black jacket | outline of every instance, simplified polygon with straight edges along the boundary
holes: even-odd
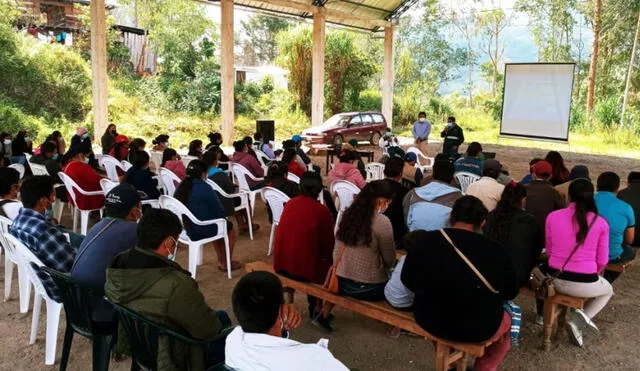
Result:
[[[387,179],[386,181],[390,183],[394,190],[394,195],[391,203],[384,214],[388,217],[392,225],[395,243],[397,249],[402,249],[404,245],[403,240],[408,231],[403,211],[403,202],[404,198],[409,191],[409,189],[405,187],[399,182]]]
[[[514,298],[518,293],[515,270],[510,258],[501,246],[484,238],[482,235],[464,230],[449,228],[445,230],[461,252],[467,257],[499,293],[495,294],[489,290],[438,231],[422,232],[420,245],[409,250],[401,274],[401,279],[404,285],[415,294],[414,310],[416,322],[432,335],[449,340],[463,342],[478,342],[490,339],[497,331],[503,319],[503,302]]]
[[[627,188],[620,191],[618,195],[618,198],[628,203],[633,209],[635,216],[636,224],[640,223],[640,183],[636,182],[632,182]],[[632,245],[636,247],[640,246],[640,231],[636,230],[636,234]]]
[[[459,140],[455,141],[455,145],[460,145],[465,142],[464,141],[464,137],[463,130],[460,126],[456,124],[453,127],[444,129],[441,133],[441,137],[446,139],[447,136],[457,137],[458,139]]]

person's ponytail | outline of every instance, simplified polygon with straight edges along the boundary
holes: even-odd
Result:
[[[577,179],[572,182],[568,191],[570,200],[575,206],[575,210],[574,219],[578,226],[578,231],[576,235],[576,243],[583,243],[587,236],[589,231],[589,222],[588,217],[589,213],[593,213],[596,219],[598,212],[594,197],[594,188],[592,183],[586,179]]]
[[[180,184],[176,190],[173,197],[180,201],[185,205],[187,205],[193,186],[193,181],[197,179],[201,179],[203,174],[206,174],[208,167],[206,163],[201,160],[197,159],[191,161],[188,166],[186,170],[186,176]]]

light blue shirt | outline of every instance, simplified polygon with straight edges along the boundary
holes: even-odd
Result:
[[[623,252],[624,235],[627,228],[635,227],[635,217],[632,207],[627,203],[617,198],[615,194],[611,192],[597,192],[595,195],[595,200],[598,210],[598,214],[606,219],[610,227],[609,238],[609,260],[617,259]]]
[[[429,137],[431,130],[432,124],[428,121],[423,122],[417,121],[413,124],[412,133],[413,137],[416,139],[420,138],[425,140]]]

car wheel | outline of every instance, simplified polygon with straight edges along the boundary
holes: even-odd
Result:
[[[344,139],[342,136],[342,135],[337,134],[339,135],[334,136],[333,141],[333,147],[336,149],[342,146]]]
[[[378,132],[374,132],[372,135],[370,140],[371,144],[371,145],[376,146],[379,144],[379,141],[381,137],[381,134]]]

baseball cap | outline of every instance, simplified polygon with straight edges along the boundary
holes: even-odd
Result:
[[[543,160],[536,163],[532,166],[532,170],[535,175],[540,176],[547,176],[552,174],[552,167],[550,163],[544,160]]]
[[[292,141],[296,143],[298,143],[302,142],[302,137],[299,135],[295,135],[292,137]]]
[[[586,165],[575,165],[571,170],[570,175],[570,179],[574,180],[577,179],[581,178],[590,179],[589,170]]]
[[[412,161],[417,161],[417,155],[414,153],[412,152],[410,152],[405,155],[405,161],[411,162]]]
[[[105,200],[105,213],[107,216],[112,215],[121,215],[126,213],[140,202],[141,198],[137,190],[130,184],[126,183],[117,186],[107,193]]]
[[[123,135],[118,135],[117,137],[116,135],[115,142],[118,143],[124,143],[129,142],[129,138],[127,136]]]
[[[484,169],[486,170],[491,169],[489,170],[493,170],[499,173],[502,169],[502,166],[499,161],[498,161],[494,159],[487,159],[484,163]]]

